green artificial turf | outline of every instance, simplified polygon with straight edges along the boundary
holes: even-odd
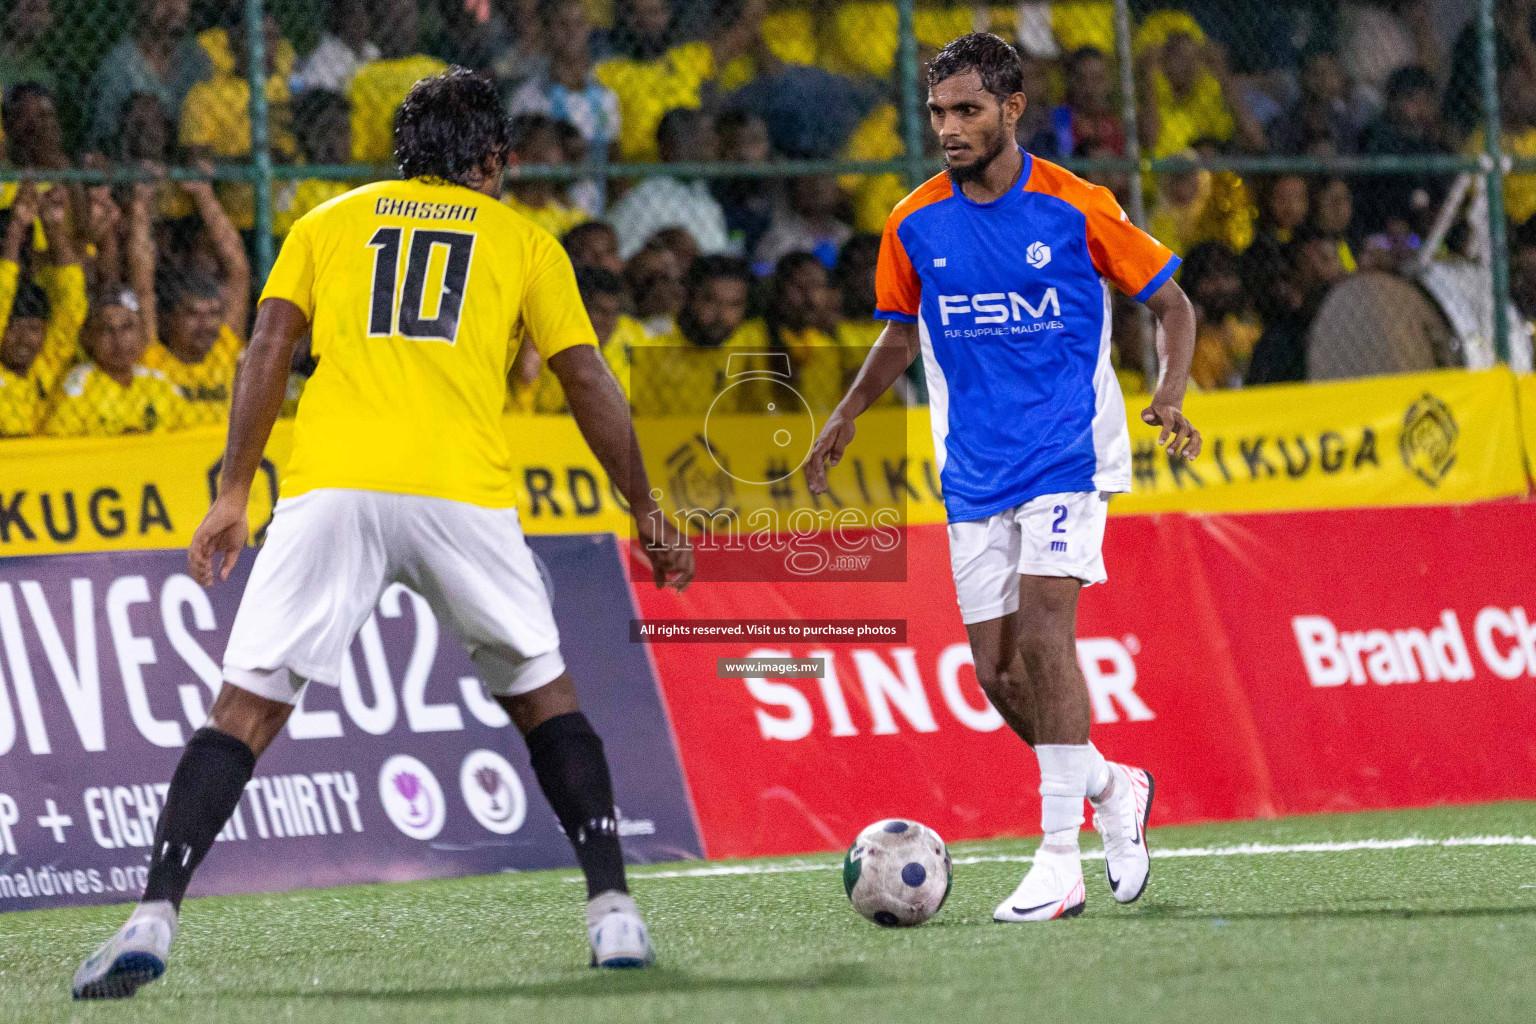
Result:
[[[67,990],[74,967],[126,916],[122,907],[0,914],[0,1021],[476,1021],[643,1022],[891,1021],[1148,1022],[1536,1020],[1536,846],[1470,846],[1158,859],[1145,897],[1131,908],[1112,902],[1097,861],[1087,861],[1089,909],[1075,920],[1033,925],[994,925],[989,915],[1026,869],[1023,863],[964,860],[1027,854],[1034,842],[996,841],[954,845],[957,863],[951,900],[932,922],[911,930],[881,930],[855,915],[843,897],[835,855],[749,863],[767,867],[821,866],[816,870],[646,879],[687,864],[635,869],[632,886],[652,927],[661,963],[647,972],[598,973],[589,969],[580,909],[583,892],[573,870],[188,901],[167,976],[126,1003],[72,1003]],[[1152,849],[1430,837],[1536,834],[1536,803],[1476,806],[1153,830]]]

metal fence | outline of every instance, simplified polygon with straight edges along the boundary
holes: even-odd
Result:
[[[558,235],[586,220],[613,224],[612,242],[588,230],[586,293],[609,334],[679,340],[677,322],[704,283],[740,275],[740,267],[694,257],[740,255],[751,272],[741,328],[867,347],[874,246],[869,238],[904,191],[940,168],[926,118],[923,67],[940,45],[969,30],[993,30],[1021,50],[1029,99],[1020,144],[1114,190],[1131,217],[1187,257],[1181,279],[1202,313],[1196,382],[1207,388],[1507,361],[1530,368],[1530,317],[1536,316],[1536,240],[1523,229],[1536,211],[1536,13],[1530,0],[1233,1],[1130,0],[964,6],[861,0],[101,0],[8,0],[0,43],[5,151],[0,167],[7,247],[14,277],[3,370],[27,382],[31,404],[10,413],[0,390],[0,433],[106,433],[215,421],[221,418],[255,294],[291,221],[354,183],[391,176],[389,121],[410,83],[454,61],[486,70],[502,84],[520,139],[508,200]],[[1116,307],[1117,357],[1128,389],[1155,377],[1156,357],[1147,320],[1128,301]],[[512,384],[511,405],[543,412],[560,407],[532,362]],[[154,341],[127,361],[154,373],[103,373],[114,331]],[[920,402],[920,378],[902,392]]]

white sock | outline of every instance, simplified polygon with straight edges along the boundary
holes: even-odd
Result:
[[[126,924],[131,924],[147,918],[152,918],[160,920],[167,924],[174,939],[178,923],[178,913],[169,900],[158,900],[138,903]]]
[[[613,890],[606,890],[589,900],[587,904],[587,922],[589,927],[595,926],[606,914],[616,911],[621,911],[632,914],[638,914],[636,903],[630,895]]]
[[[1078,831],[1084,820],[1083,801],[1087,792],[1089,773],[1094,751],[1091,745],[1039,744],[1035,748],[1041,771],[1042,827],[1045,834],[1044,848],[1054,851],[1075,850],[1078,845]]]
[[[1087,745],[1091,753],[1086,792],[1090,800],[1097,802],[1107,797],[1112,790],[1114,777],[1106,760],[1091,742]]]

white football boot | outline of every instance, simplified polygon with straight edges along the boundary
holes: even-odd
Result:
[[[1103,803],[1090,801],[1094,809],[1094,826],[1101,836],[1105,854],[1105,873],[1116,900],[1124,905],[1136,901],[1146,888],[1150,873],[1150,857],[1145,832],[1149,819],[1155,788],[1152,776],[1144,770],[1108,761],[1114,782],[1113,791]]]
[[[1066,853],[1051,852],[1041,849],[1035,854],[1031,868],[1012,895],[997,906],[993,916],[995,921],[1004,922],[1044,921],[1077,916],[1085,908],[1086,896],[1080,856],[1076,852]]]
[[[642,968],[654,963],[655,955],[646,927],[630,895],[608,890],[589,901],[587,911],[589,940],[592,951],[591,966],[595,968]]]
[[[140,986],[160,977],[164,972],[177,925],[176,913],[167,900],[140,905],[119,931],[81,965],[73,978],[72,991],[74,1000],[130,998]]]

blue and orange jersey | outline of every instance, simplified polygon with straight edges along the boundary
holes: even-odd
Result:
[[[1144,302],[1174,274],[1180,258],[1130,222],[1110,192],[1026,152],[1019,183],[1003,196],[986,204],[970,200],[942,173],[922,185],[897,206],[885,225],[877,272],[877,318],[918,324],[930,398],[930,415],[943,494],[950,522],[982,518],[1045,494],[1080,491],[1125,492],[1131,485],[1130,447],[1124,404],[1110,359],[1110,284]]]

